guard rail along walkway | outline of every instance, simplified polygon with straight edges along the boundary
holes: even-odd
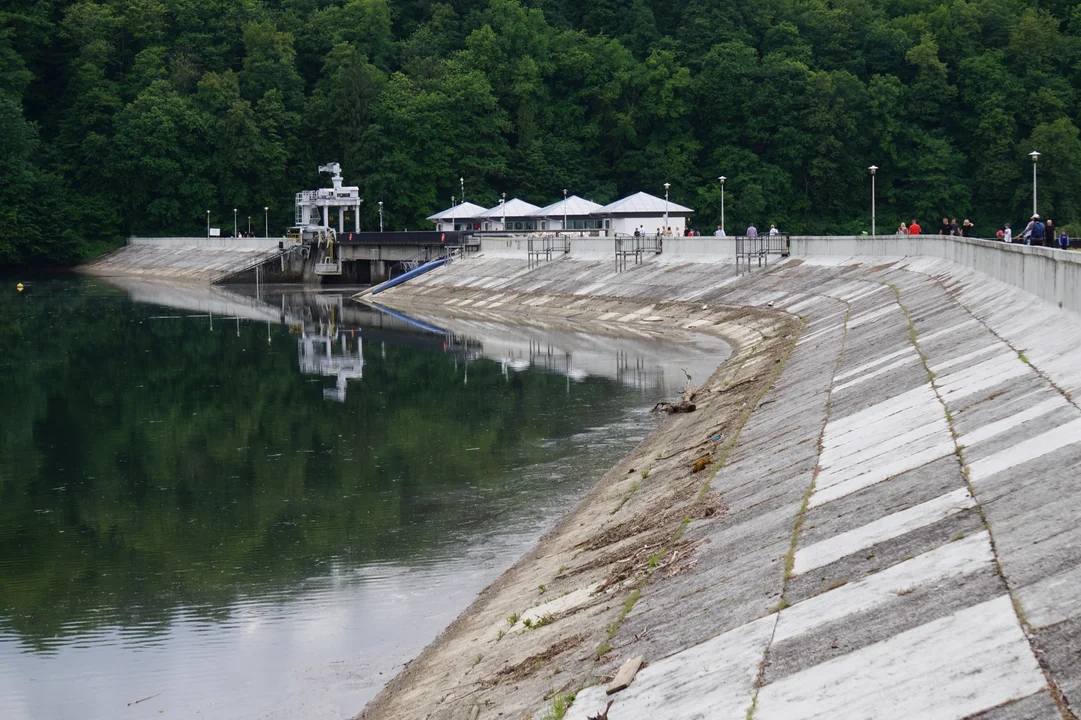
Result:
[[[527,264],[530,269],[539,266],[542,256],[545,262],[550,262],[554,253],[568,254],[570,250],[570,238],[564,235],[545,235],[537,237],[531,234],[528,238],[527,247]]]
[[[634,264],[641,264],[646,254],[650,253],[660,255],[663,249],[663,237],[658,235],[641,235],[637,236],[623,235],[616,235],[614,242],[615,254],[615,266],[618,273],[626,270],[628,257],[634,257]]]
[[[755,237],[741,236],[735,236],[737,273],[744,264],[747,271],[750,272],[750,264],[752,260],[757,260],[758,268],[768,264],[768,259],[771,254],[781,257],[788,257],[790,253],[790,247],[789,234],[762,234]]]

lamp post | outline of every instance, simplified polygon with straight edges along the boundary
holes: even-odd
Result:
[[[725,230],[725,203],[724,196],[726,177],[720,175],[719,180],[721,184],[721,230],[723,234]]]
[[[868,168],[871,174],[872,184],[872,230],[872,237],[875,237],[876,233],[876,214],[875,191],[875,176],[878,166],[873,165]]]
[[[452,206],[451,210],[452,214],[452,231],[456,231],[456,219],[455,221],[456,212],[455,197],[453,194],[451,197],[452,202]]]
[[[567,229],[567,189],[563,189],[563,226],[563,230],[566,231]]]
[[[210,210],[207,210],[206,212],[207,234],[208,239],[210,236]]]
[[[248,231],[250,237],[252,235],[251,226],[251,216],[248,216]]]
[[[1033,162],[1033,215],[1038,214],[1037,207],[1037,160],[1041,153],[1034,150],[1029,154]]]
[[[233,213],[234,211],[234,232],[233,237],[235,238],[237,235],[237,208],[234,208]]]
[[[459,177],[461,195],[460,196],[463,203],[465,202],[464,193],[464,177]]]
[[[269,238],[268,212],[269,208],[266,206],[264,207],[265,221],[265,238]]]
[[[669,195],[670,183],[664,183],[665,193],[665,217],[664,228],[662,228],[663,232],[667,233],[669,226]]]
[[[380,230],[381,234],[383,231],[383,201],[378,201],[379,210]]]
[[[506,216],[505,209],[506,197],[506,193],[502,191],[501,196],[501,216],[502,230],[506,232]]]

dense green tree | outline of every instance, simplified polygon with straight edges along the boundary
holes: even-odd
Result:
[[[1018,159],[1039,148],[1048,167],[1042,193],[1061,223],[1081,223],[1073,196],[1071,129],[1081,126],[1081,9],[1067,0],[632,0],[237,0],[11,0],[0,12],[0,96],[4,101],[6,197],[27,186],[65,211],[61,225],[29,208],[3,210],[24,225],[8,227],[3,262],[73,259],[127,233],[184,233],[196,230],[208,209],[217,214],[269,205],[278,229],[291,222],[292,193],[317,182],[316,165],[335,159],[363,190],[368,227],[382,198],[395,227],[421,227],[425,215],[448,204],[461,176],[467,178],[467,198],[493,205],[501,192],[549,202],[567,190],[603,201],[640,188],[657,194],[670,181],[675,200],[696,206],[695,224],[706,228],[719,220],[718,174],[729,176],[728,208],[734,222],[777,222],[792,231],[868,230],[866,167],[878,164],[879,212],[886,224],[912,216],[969,215],[983,232],[1026,216],[1029,167]]]

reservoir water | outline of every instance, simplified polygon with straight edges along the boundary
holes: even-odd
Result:
[[[400,316],[358,306],[339,294],[279,289],[250,298],[217,290],[61,276],[32,279],[24,293],[14,291],[17,278],[0,278],[0,693],[0,716],[6,720],[80,718],[351,718],[406,663],[653,427],[652,404],[679,391],[687,372],[700,382],[725,358],[728,349],[718,341],[684,344],[476,321]]]

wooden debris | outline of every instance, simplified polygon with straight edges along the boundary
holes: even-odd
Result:
[[[618,670],[615,677],[606,689],[606,694],[610,695],[624,689],[630,685],[643,663],[644,657],[640,655],[626,661]]]
[[[695,462],[692,468],[692,473],[697,473],[705,469],[712,461],[712,457],[707,455],[699,458]]]
[[[663,401],[657,403],[652,410],[652,412],[665,412],[670,414],[683,413],[690,413],[696,411],[696,404],[682,399],[675,403]]]

